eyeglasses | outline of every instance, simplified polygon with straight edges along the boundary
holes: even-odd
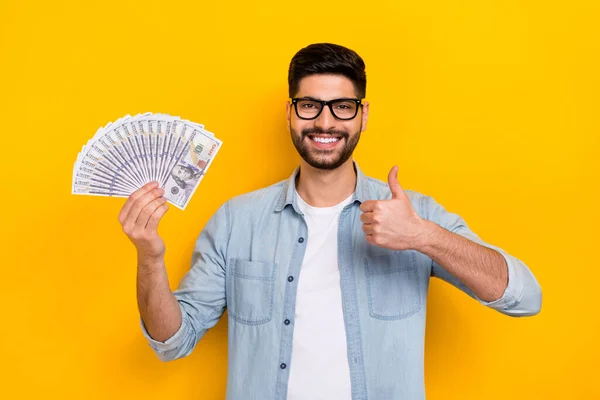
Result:
[[[334,117],[340,120],[350,120],[356,117],[360,105],[362,105],[362,99],[348,98],[343,98],[326,101],[309,98],[292,98],[291,101],[295,109],[297,117],[304,120],[309,120],[316,119],[321,113],[325,105],[328,106],[331,113]]]

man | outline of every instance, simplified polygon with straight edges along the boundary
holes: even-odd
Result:
[[[396,166],[390,171],[387,184],[365,176],[350,157],[368,123],[369,103],[365,102],[366,80],[364,61],[352,50],[332,44],[314,44],[299,51],[291,61],[288,78],[291,101],[285,106],[292,140],[301,157],[300,166],[288,180],[229,200],[213,215],[196,242],[191,268],[174,293],[170,291],[164,264],[165,245],[156,230],[166,208],[163,191],[150,183],[130,196],[119,216],[123,229],[138,249],[138,302],[144,334],[160,359],[166,361],[188,355],[206,331],[215,325],[227,307],[229,351],[227,399],[424,399],[423,369],[426,298],[431,275],[443,279],[488,306],[510,316],[534,315],[541,310],[541,290],[527,266],[501,249],[483,242],[458,215],[450,213],[428,196],[400,188]]]

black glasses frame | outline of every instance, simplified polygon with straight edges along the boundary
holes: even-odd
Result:
[[[362,100],[364,99],[350,98],[342,98],[325,101],[316,99],[309,97],[303,97],[301,98],[290,98],[292,104],[293,104],[296,114],[299,119],[306,120],[312,120],[318,118],[321,113],[326,106],[328,106],[331,113],[336,119],[341,120],[351,120],[355,118],[358,113],[359,106],[363,105]],[[300,116],[298,109],[298,102],[302,100],[307,100],[319,103],[321,104],[321,107],[317,114],[313,117],[308,118]],[[347,118],[341,118],[336,115],[333,109],[333,105],[345,101],[350,101],[355,102],[357,106],[355,110],[355,114],[351,117]]]

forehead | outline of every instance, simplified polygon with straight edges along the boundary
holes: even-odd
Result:
[[[354,85],[351,80],[342,75],[326,74],[315,74],[304,77],[299,83],[297,97],[310,97],[322,100],[327,100],[346,97],[351,98],[356,97],[356,93]]]

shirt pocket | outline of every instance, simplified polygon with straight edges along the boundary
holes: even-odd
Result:
[[[369,307],[371,317],[384,320],[397,320],[406,318],[420,311],[420,297],[419,279],[415,257],[412,251],[399,251],[365,258]]]
[[[252,325],[256,325],[265,323],[271,320],[272,316],[274,287],[275,264],[271,262],[253,261],[238,259],[231,259],[232,269],[228,277],[227,303],[228,313],[233,319],[241,323]]]

